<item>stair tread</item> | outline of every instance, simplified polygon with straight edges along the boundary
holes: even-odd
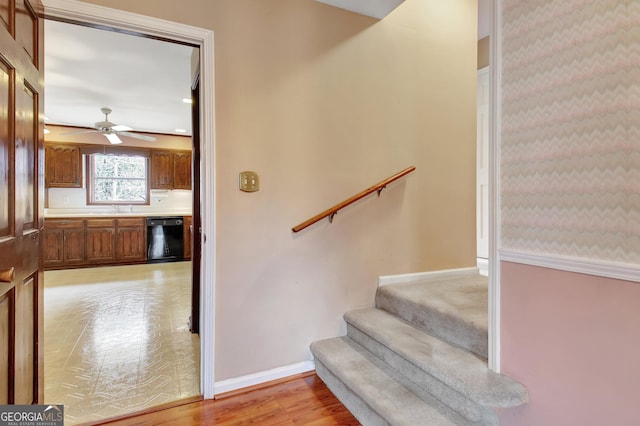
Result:
[[[376,306],[404,319],[425,331],[470,350],[486,359],[488,350],[488,277],[478,274],[466,274],[437,280],[427,280],[415,283],[393,285],[380,287],[376,294]]]
[[[345,320],[351,325],[427,373],[481,405],[495,407],[508,407],[520,405],[528,399],[526,389],[519,383],[506,376],[498,374],[488,369],[486,362],[469,352],[422,331],[409,323],[381,309],[368,308],[345,313]],[[414,376],[413,380],[420,380]]]
[[[420,398],[396,381],[393,377],[393,373],[381,366],[381,361],[347,337],[339,337],[312,343],[311,348],[313,355],[352,392],[357,395],[372,409],[392,425],[414,425],[418,424],[441,425],[462,425],[470,423],[435,400],[429,401]]]

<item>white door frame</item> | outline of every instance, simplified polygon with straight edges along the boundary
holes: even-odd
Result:
[[[201,164],[208,166],[201,168],[202,264],[200,306],[200,389],[204,397],[209,399],[214,397],[214,371],[215,265],[215,182],[214,81],[214,43],[212,31],[146,16],[72,0],[43,0],[46,18],[112,28],[135,34],[153,36],[194,45],[200,47],[200,136]]]
[[[500,171],[500,123],[501,105],[500,101],[501,61],[501,51],[500,34],[501,16],[500,12],[502,0],[490,0],[491,5],[489,87],[490,94],[489,105],[490,118],[489,123],[489,256],[489,307],[488,330],[489,343],[488,352],[489,357],[488,362],[489,368],[496,372],[500,372],[500,273],[498,253],[500,230],[500,187],[499,183]]]

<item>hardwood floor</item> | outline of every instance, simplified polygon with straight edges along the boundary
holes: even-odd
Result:
[[[336,425],[347,426],[360,424],[329,390],[317,375],[312,374],[286,382],[236,395],[214,400],[201,400],[156,411],[93,424],[116,426],[154,426],[165,425],[186,426],[209,425],[243,425],[247,424],[266,425]]]

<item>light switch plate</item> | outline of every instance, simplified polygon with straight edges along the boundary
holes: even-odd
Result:
[[[239,176],[239,187],[241,191],[248,192],[255,192],[259,190],[259,177],[257,173],[252,171],[242,171]]]

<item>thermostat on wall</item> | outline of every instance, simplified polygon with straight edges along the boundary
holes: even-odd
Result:
[[[252,171],[242,171],[239,176],[239,190],[246,192],[255,192],[259,190],[259,177],[257,173]]]

